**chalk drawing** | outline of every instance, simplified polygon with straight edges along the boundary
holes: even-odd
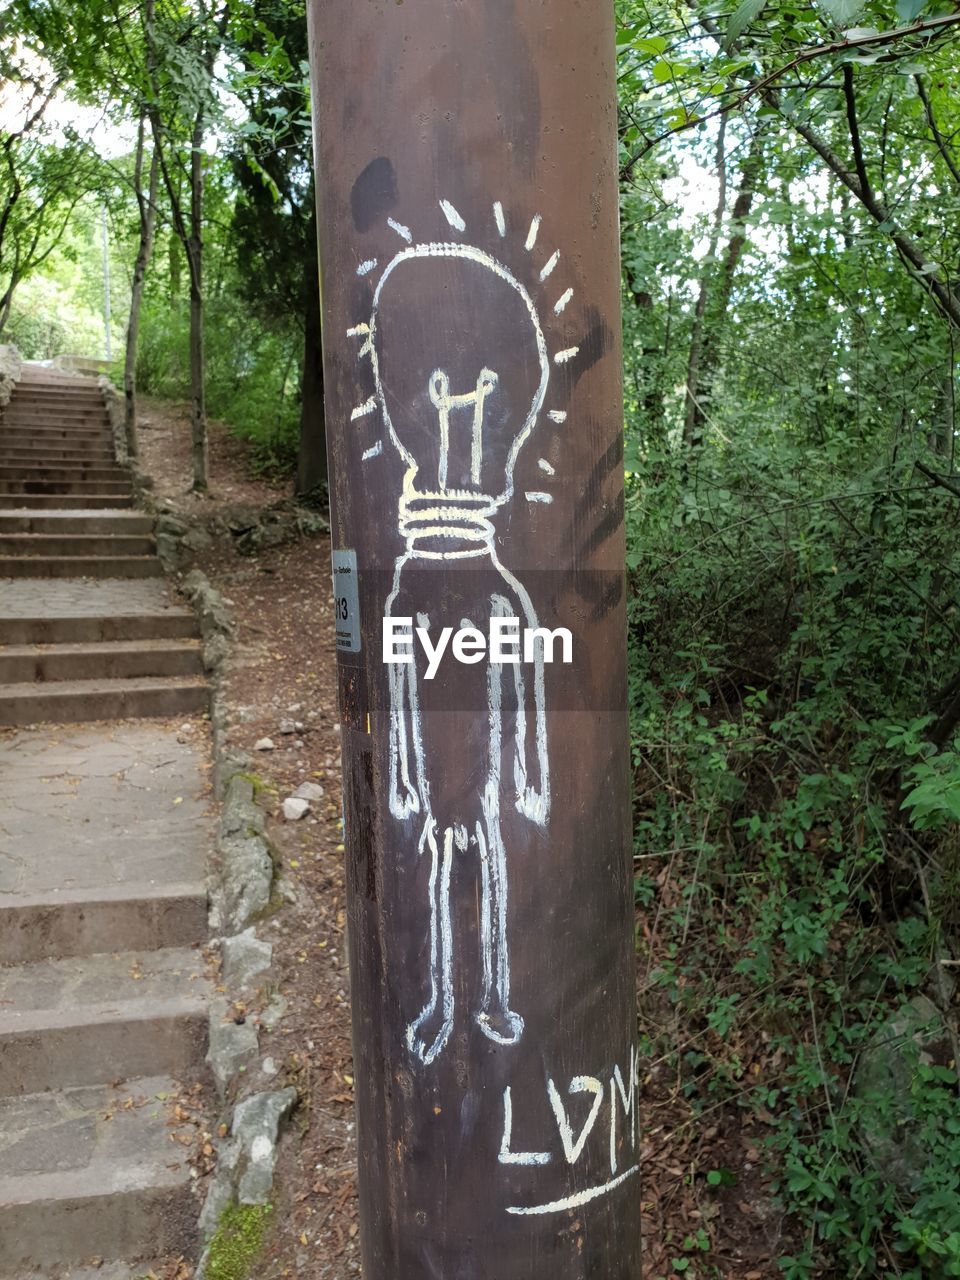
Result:
[[[566,363],[575,357],[579,351],[579,347],[575,346],[558,352],[554,355],[554,360],[556,364]]]
[[[503,1101],[504,1119],[502,1140],[498,1158],[501,1163],[528,1166],[536,1166],[550,1164],[553,1158],[551,1152],[538,1152],[516,1151],[511,1150],[512,1140],[513,1119],[512,1100],[512,1090],[510,1086],[504,1089]]]
[[[579,1075],[571,1079],[564,1094],[552,1078],[546,1080],[546,1103],[555,1129],[550,1141],[542,1143],[544,1150],[518,1151],[513,1148],[514,1103],[512,1086],[508,1086],[503,1093],[503,1127],[499,1158],[500,1163],[525,1166],[593,1167],[600,1152],[609,1147],[610,1178],[565,1196],[534,1204],[509,1206],[507,1212],[516,1215],[537,1215],[555,1213],[579,1207],[614,1191],[637,1172],[637,1101],[639,1089],[639,1060],[635,1047],[631,1048],[626,1082],[618,1064],[598,1075]],[[628,1120],[623,1133],[622,1150],[629,1152],[627,1167],[621,1171],[618,1158],[618,1122],[621,1114]],[[577,1129],[569,1113],[579,1095],[590,1099],[590,1106],[585,1112],[580,1105]],[[529,1104],[523,1109],[527,1127],[536,1124],[536,1118],[543,1110]],[[550,1150],[557,1137],[560,1144],[559,1150]]]
[[[377,407],[377,403],[375,397],[370,399],[354,408],[351,413],[351,421],[355,421],[374,412]]]
[[[456,230],[460,232],[465,230],[465,221],[454,206],[448,200],[440,200],[440,206],[448,223]]]
[[[568,288],[560,297],[554,306],[554,312],[558,315],[563,311],[573,297],[574,292],[572,288]]]
[[[396,560],[385,619],[411,617],[410,586],[426,563],[482,558],[495,583],[478,607],[488,616],[475,619],[481,626],[494,617],[517,617],[529,631],[540,625],[527,588],[498,558],[494,516],[514,500],[514,473],[518,455],[544,410],[552,363],[536,304],[515,273],[485,249],[451,240],[415,242],[410,228],[390,218],[389,225],[407,243],[379,270],[369,319],[350,328],[349,335],[365,339],[359,355],[370,357],[375,394],[350,414],[356,420],[378,409],[385,435],[405,466],[398,494],[396,527],[405,547]],[[420,681],[426,677],[415,659],[411,627],[409,658],[389,666],[389,806],[395,819],[417,823],[419,857],[429,863],[426,919],[428,970],[424,1006],[407,1026],[407,1045],[424,1066],[436,1061],[452,1034],[456,1014],[453,977],[454,929],[451,890],[453,861],[464,854],[475,857],[480,867],[479,940],[482,976],[478,1006],[471,1011],[477,1028],[490,1040],[505,1047],[521,1041],[525,1020],[512,1006],[509,898],[510,858],[502,832],[502,809],[507,803],[539,829],[548,826],[551,800],[543,646],[534,647],[529,664],[486,662],[486,757],[472,800],[439,821],[432,800],[437,788],[430,776]],[[531,354],[524,371],[524,400],[515,404],[516,388],[507,387],[496,359],[502,340],[498,331],[467,377],[463,353],[445,354],[444,333],[423,335],[424,376],[400,401],[390,385],[391,354],[383,315],[386,302],[395,308],[411,288],[418,299],[429,300],[431,287],[443,291],[445,263],[473,273],[475,287],[505,300],[502,309],[521,330],[516,340]],[[417,634],[428,654],[432,600],[416,602]],[[467,222],[449,199],[438,203],[453,232],[464,233]],[[504,1163],[523,1163],[510,1149],[512,1114],[509,1110],[501,1156]],[[495,201],[492,212],[497,233],[506,238],[507,218],[501,201]],[[529,226],[523,248],[533,251],[542,222],[536,213]],[[553,495],[539,489],[524,492],[527,502],[549,504]],[[556,250],[538,274],[545,281],[561,261]],[[381,455],[382,439],[362,451],[364,461]],[[552,356],[558,362],[574,357],[576,347]],[[548,419],[561,424],[567,414],[550,409]],[[512,760],[512,776],[502,777],[502,760]],[[541,459],[539,470],[552,477],[555,468]],[[373,258],[363,265],[365,275],[379,264]],[[496,475],[491,475],[491,456],[498,458]],[[536,1164],[543,1153],[525,1153]]]
[[[557,265],[560,256],[559,251],[555,251],[541,270],[539,278],[541,282],[545,281],[549,276]]]

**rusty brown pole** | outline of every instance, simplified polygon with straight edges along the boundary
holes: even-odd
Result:
[[[310,16],[348,884],[364,1280],[637,1280],[639,1274],[639,1146],[625,649],[621,375],[613,5],[575,0],[310,0]]]

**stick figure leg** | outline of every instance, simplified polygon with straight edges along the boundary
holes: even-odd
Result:
[[[481,877],[481,945],[483,961],[483,995],[481,1008],[476,1017],[477,1023],[488,1038],[500,1044],[515,1044],[520,1040],[524,1027],[523,1018],[510,1009],[510,966],[507,936],[507,913],[508,891],[506,857],[500,829],[498,804],[499,796],[488,786],[483,803],[483,821],[476,824],[476,839],[480,855]]]
[[[435,821],[430,815],[425,824],[420,844],[421,855],[428,846],[431,857],[431,869],[429,885],[430,907],[430,997],[421,1013],[407,1029],[408,1047],[426,1064],[431,1063],[443,1049],[452,1030],[454,1009],[452,939],[450,900],[451,873],[455,833],[453,828],[446,828],[443,835],[442,854],[437,842]]]

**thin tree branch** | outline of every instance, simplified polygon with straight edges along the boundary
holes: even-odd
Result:
[[[661,143],[674,135],[696,127],[714,118],[739,109],[753,97],[770,89],[787,73],[805,63],[831,54],[872,47],[882,47],[924,32],[941,30],[960,24],[960,10],[888,31],[838,40],[801,49],[794,57],[771,72],[752,81],[731,100],[706,113],[693,116],[649,139],[626,162],[621,169],[621,177],[627,177],[641,158]],[[702,15],[698,15],[706,29],[719,39],[720,35],[715,23],[707,24]]]
[[[925,88],[922,76],[918,74],[914,78],[934,140],[948,168],[958,185],[960,185],[960,168],[939,128],[933,112],[932,104]]]

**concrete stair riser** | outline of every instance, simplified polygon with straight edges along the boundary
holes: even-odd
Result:
[[[110,949],[150,951],[171,947],[187,947],[204,942],[208,935],[208,904],[203,886],[131,886],[56,893],[14,900],[8,895],[0,895],[0,965],[16,965],[48,959],[90,955]]]
[[[83,481],[130,484],[129,473],[115,464],[103,466],[84,460],[74,463],[13,463],[0,461],[0,480],[17,481],[68,482]]]
[[[118,465],[114,453],[106,448],[77,449],[33,447],[12,448],[0,446],[0,466],[53,466],[68,465],[76,463],[99,467],[110,467]]]
[[[67,616],[56,618],[0,618],[0,645],[52,645],[176,639],[188,639],[196,636],[198,630],[195,616],[186,612],[170,613],[161,615]]]
[[[209,706],[209,688],[201,679],[177,678],[150,680],[63,681],[47,685],[9,685],[0,690],[0,725],[25,725],[45,723],[74,723],[142,717],[187,715],[207,710]]]
[[[138,1005],[128,1001],[129,1007],[91,1009],[87,1012],[39,1014],[20,1020],[28,1024],[21,1029],[13,1027],[9,1018],[0,1017],[0,1098],[161,1073],[180,1078],[202,1074],[208,1039],[208,1020],[202,1001],[198,999],[146,999]]]
[[[134,642],[93,645],[71,645],[39,650],[32,646],[7,646],[0,650],[0,685],[71,681],[201,676],[203,671],[202,653],[199,641]]]
[[[126,537],[137,536],[145,537],[152,535],[154,527],[153,518],[142,514],[117,512],[112,514],[99,513],[58,515],[52,514],[18,514],[0,511],[0,535],[20,534],[105,536],[122,535]]]
[[[19,494],[40,496],[45,495],[88,495],[121,496],[130,492],[130,480],[115,481],[103,480],[48,480],[32,478],[17,480],[0,480],[0,494],[7,495]]]
[[[132,507],[133,503],[132,495],[125,496],[107,495],[62,495],[10,494],[0,493],[0,511],[17,511],[25,509],[77,510],[102,509],[122,509]]]
[[[87,1170],[81,1175],[49,1175],[47,1180],[16,1180],[28,1183],[9,1193],[31,1198],[4,1204],[0,1186],[0,1268],[8,1276],[21,1267],[57,1267],[103,1255],[106,1250],[121,1257],[147,1251],[169,1251],[178,1257],[194,1254],[197,1241],[197,1209],[190,1182],[172,1178],[168,1187],[150,1173],[140,1173],[141,1185],[137,1185],[135,1170],[126,1186],[111,1190],[107,1177],[113,1169]],[[148,1273],[134,1268],[126,1274],[141,1277]],[[107,1279],[111,1269],[107,1266],[97,1273]]]
[[[163,568],[156,556],[106,557],[94,557],[90,558],[30,555],[18,555],[11,557],[0,557],[0,578],[17,579],[40,578],[92,578],[96,579],[117,578],[136,579],[157,578],[163,575]]]
[[[81,429],[47,428],[42,431],[25,430],[18,428],[0,431],[0,449],[13,448],[35,448],[64,449],[84,451],[90,448],[96,451],[108,451],[112,453],[115,448],[111,432],[95,429]]]
[[[102,403],[99,408],[67,405],[47,408],[41,404],[17,404],[17,406],[7,409],[3,416],[4,422],[34,422],[48,419],[52,422],[109,422],[110,418]]]
[[[88,414],[64,415],[39,415],[20,414],[4,418],[0,424],[0,430],[5,434],[9,431],[23,431],[30,432],[46,430],[97,431],[110,432],[110,422],[107,417]]]
[[[42,556],[150,556],[155,554],[155,543],[151,537],[128,536],[123,534],[103,534],[7,533],[0,519],[0,557],[37,555]]]

